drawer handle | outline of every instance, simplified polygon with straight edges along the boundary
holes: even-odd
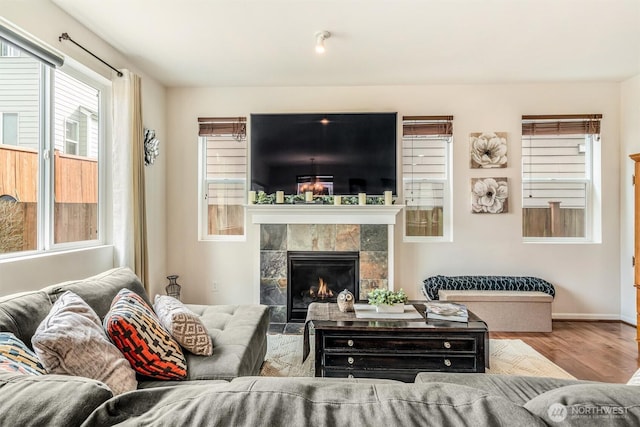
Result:
[[[352,357],[348,357],[348,359],[347,360],[350,365],[353,365],[354,361],[354,358]]]
[[[451,361],[448,359],[444,359],[444,365],[448,367],[452,366],[451,365]]]
[[[444,345],[444,348],[449,349],[451,348],[451,346],[450,342],[446,341],[445,341],[443,345]]]
[[[353,374],[349,374],[348,377],[349,379],[353,379],[354,378]]]
[[[353,340],[349,340],[348,339],[347,344],[349,347],[353,347],[354,343]]]

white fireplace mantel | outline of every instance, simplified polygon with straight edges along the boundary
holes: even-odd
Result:
[[[247,210],[251,217],[252,223],[257,224],[382,224],[395,225],[397,215],[405,205],[329,205],[311,204],[277,205],[247,205]]]

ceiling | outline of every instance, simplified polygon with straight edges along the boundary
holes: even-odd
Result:
[[[50,0],[124,54],[136,65],[168,86],[282,86],[460,84],[582,81],[621,81],[640,73],[640,0],[179,0]],[[315,33],[319,30],[331,31],[324,56],[314,53]]]

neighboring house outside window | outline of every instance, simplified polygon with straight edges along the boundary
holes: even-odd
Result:
[[[405,222],[404,241],[423,241],[427,240],[450,241],[452,236],[451,223],[451,166],[452,116],[404,116],[403,121],[402,154],[402,174]]]
[[[77,121],[66,119],[65,122],[65,154],[70,154],[75,155],[79,154],[78,150],[79,142],[79,124]]]
[[[20,56],[20,50],[12,45],[8,43],[0,41],[0,57],[16,57]]]
[[[5,43],[0,39],[0,107],[1,122],[0,143],[0,195],[6,195],[5,199],[17,202],[0,202],[0,257],[26,255],[30,253],[102,244],[101,226],[103,206],[100,202],[100,193],[103,185],[99,171],[102,161],[100,154],[104,138],[102,132],[102,114],[107,111],[105,94],[110,93],[107,86],[70,67],[55,68],[40,58]],[[72,156],[65,154],[66,148],[72,141],[76,147]],[[11,74],[2,71],[11,68]]]
[[[568,116],[522,116],[522,172],[523,236],[526,241],[593,241],[598,239],[594,231],[598,229],[596,212],[599,212],[599,201],[600,185],[594,179],[594,169],[599,164],[600,152],[600,115],[572,115]]]
[[[199,118],[200,154],[200,238],[206,240],[245,240],[245,209],[247,190],[247,161],[246,116],[237,118]]]
[[[18,145],[18,113],[0,112],[0,144],[11,145]]]

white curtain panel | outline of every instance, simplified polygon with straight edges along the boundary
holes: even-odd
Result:
[[[114,80],[112,88],[113,92],[113,131],[112,154],[113,222],[114,265],[119,267],[124,266],[131,268],[146,286],[146,275],[147,277],[145,208],[144,198],[144,172],[142,163],[142,153],[138,153],[142,148],[143,130],[141,112],[140,77],[127,70],[122,70],[123,76]]]

